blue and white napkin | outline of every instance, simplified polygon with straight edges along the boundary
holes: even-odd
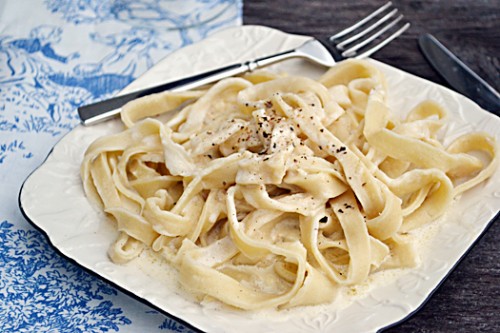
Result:
[[[202,39],[222,28],[242,24],[242,0],[35,0],[31,1],[1,0],[0,5],[0,332],[190,332],[188,328],[128,296],[63,258],[48,244],[44,237],[25,220],[18,207],[18,194],[23,181],[44,160],[51,148],[61,137],[79,123],[76,107],[112,96],[172,51]]]

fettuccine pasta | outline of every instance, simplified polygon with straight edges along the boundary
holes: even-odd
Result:
[[[348,60],[330,69],[319,80],[260,72],[223,80],[204,90],[162,93],[135,100],[124,107],[121,116],[126,129],[122,132],[98,139],[87,149],[81,168],[81,176],[86,194],[116,220],[119,236],[109,251],[110,258],[117,263],[124,263],[134,259],[146,248],[159,254],[178,270],[181,286],[201,299],[214,299],[241,309],[283,308],[331,302],[342,287],[363,283],[371,274],[385,269],[412,267],[419,261],[409,233],[443,215],[457,196],[491,176],[498,164],[495,140],[485,133],[465,134],[445,147],[437,136],[448,115],[443,108],[432,101],[424,101],[409,112],[405,119],[394,117],[386,103],[386,84],[383,75],[366,61]],[[173,112],[166,122],[154,116]]]

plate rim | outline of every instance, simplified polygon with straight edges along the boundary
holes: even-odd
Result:
[[[43,160],[23,181],[18,193],[18,205],[22,215],[35,229],[41,232],[53,249],[66,260],[68,260],[92,275],[111,285],[118,290],[129,296],[154,309],[194,331],[199,332],[205,332],[193,324],[171,313],[147,299],[138,295],[125,287],[93,270],[66,254],[54,243],[52,238],[48,231],[43,228],[43,226],[36,222],[36,218],[32,218],[23,203],[23,195],[26,184],[48,160],[54,152],[54,150],[68,134],[72,133],[76,128],[84,126],[79,124],[59,138]],[[498,210],[492,218],[484,224],[482,231],[473,240],[467,247],[458,260],[454,261],[452,265],[438,282],[435,287],[431,290],[414,310],[408,313],[401,319],[381,327],[376,328],[376,332],[382,332],[390,328],[395,327],[407,321],[422,309],[433,296],[436,292],[456,269],[464,259],[489,230],[493,223],[497,221],[500,216],[500,210]],[[220,31],[233,30],[237,30],[246,27],[252,27],[263,28],[280,31],[276,29],[268,27],[256,25],[247,26],[231,27]],[[410,73],[403,72],[421,80],[440,86],[455,94],[456,92],[448,88]],[[393,66],[374,60],[378,63],[394,68]],[[309,37],[306,36],[285,33],[285,34],[294,36]],[[148,71],[142,75],[138,79],[145,75]],[[490,115],[487,111],[482,110]]]
[[[76,259],[72,258],[65,254],[53,243],[52,239],[46,230],[35,222],[24,209],[22,202],[22,195],[25,184],[38,169],[43,166],[54,150],[54,146],[49,152],[43,162],[34,169],[26,178],[21,185],[18,196],[18,205],[23,216],[30,224],[44,236],[51,247],[62,257],[90,274],[111,285],[118,290],[130,297],[153,308],[168,317],[177,321],[188,328],[197,332],[204,333],[206,332],[183,319],[172,314],[148,300],[138,295],[133,292],[87,267],[79,263]],[[488,221],[485,227],[481,233],[470,245],[458,260],[454,263],[452,267],[431,291],[417,308],[409,313],[400,320],[380,328],[375,332],[382,332],[390,328],[396,327],[407,321],[420,311],[429,301],[437,291],[446,281],[484,236],[495,222],[500,216],[499,210],[494,217]]]

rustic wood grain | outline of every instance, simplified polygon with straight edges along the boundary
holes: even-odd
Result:
[[[468,0],[442,1],[436,0],[392,1],[405,15],[406,19],[412,23],[412,27],[401,37],[373,56],[373,58],[440,84],[447,86],[445,82],[430,66],[419,51],[417,41],[420,34],[428,32],[433,34],[462,60],[494,87],[500,91],[500,0],[484,0],[480,1]],[[500,238],[500,226],[497,219],[488,230],[429,300],[419,311],[406,321],[384,331],[390,333],[408,332],[435,333],[500,332],[500,263],[498,259]],[[265,25],[291,33],[320,37],[327,36],[351,24],[367,13],[383,4],[383,0],[376,1],[362,0],[355,1],[281,0],[244,0],[243,15],[245,24]]]
[[[486,0],[480,1],[466,0],[444,1],[433,0],[399,1],[392,1],[412,24],[411,28],[401,37],[373,56],[376,59],[441,84],[447,85],[427,63],[418,49],[417,40],[420,34],[427,32],[432,33],[475,71],[498,90],[500,89],[500,0]],[[321,37],[327,36],[348,26],[371,11],[383,4],[383,0],[375,1],[365,0],[357,1],[279,0],[269,1],[249,0],[243,2],[244,24],[255,24],[268,26],[292,33]]]

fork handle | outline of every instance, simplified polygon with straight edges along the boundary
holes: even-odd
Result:
[[[263,67],[293,57],[298,56],[295,50],[290,50],[277,54],[227,66],[180,79],[121,95],[105,100],[91,104],[82,106],[78,108],[78,113],[82,123],[85,125],[91,125],[111,118],[119,114],[123,105],[135,99],[152,94],[169,90],[172,91],[187,90],[202,86],[225,78],[237,75]]]

